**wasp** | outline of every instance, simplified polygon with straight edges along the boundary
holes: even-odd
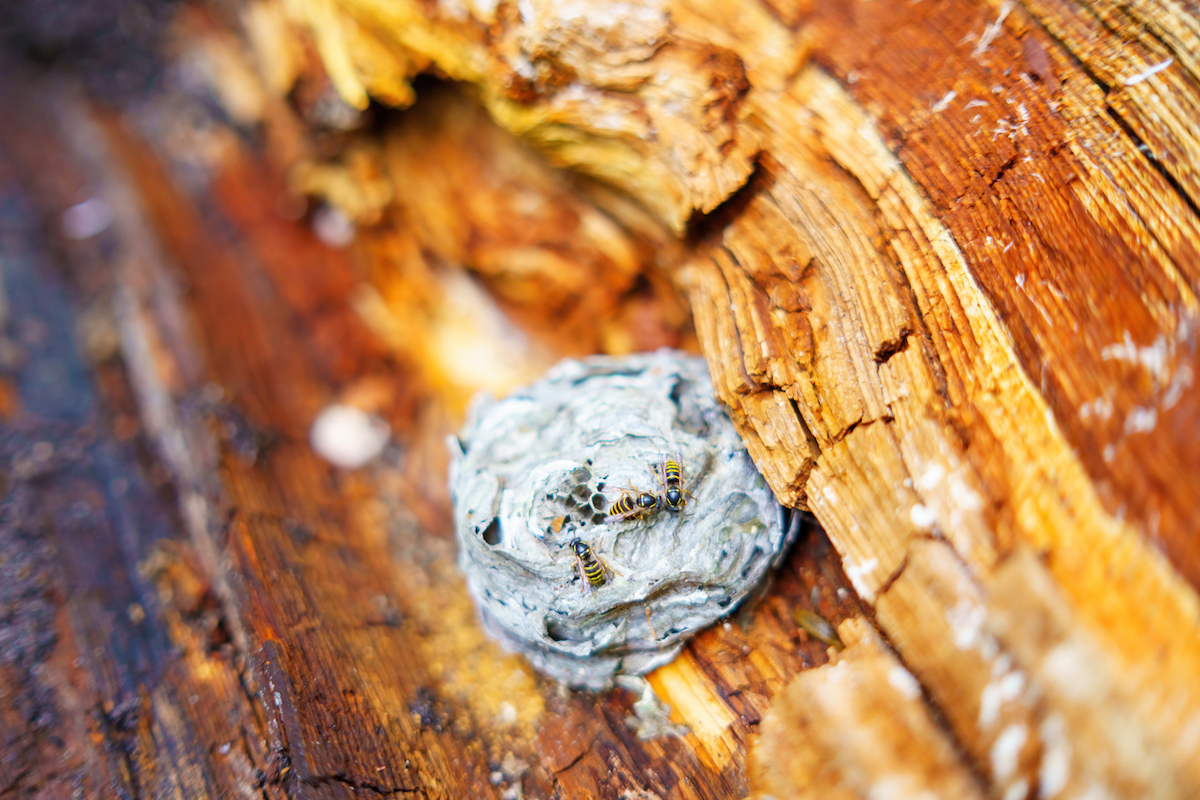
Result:
[[[673,459],[669,459],[664,456],[661,464],[659,480],[663,488],[663,500],[665,505],[670,511],[680,512],[687,503],[684,495],[695,498],[682,484],[682,468],[679,462]]]
[[[611,575],[611,570],[600,557],[595,554],[591,547],[579,538],[575,538],[569,544],[577,560],[577,566],[583,582],[582,586],[584,593],[589,593],[595,589],[607,583]]]
[[[605,523],[628,519],[642,518],[661,508],[663,501],[660,496],[647,492],[623,491],[621,497],[610,506],[609,513],[605,518]]]

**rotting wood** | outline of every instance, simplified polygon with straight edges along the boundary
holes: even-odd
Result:
[[[631,275],[673,274],[689,298],[715,383],[779,497],[812,510],[826,527],[857,592],[946,725],[929,731],[933,752],[957,745],[987,794],[1102,785],[1118,796],[1189,794],[1199,786],[1200,724],[1196,512],[1196,261],[1194,16],[1175,7],[945,1],[880,8],[868,16],[843,3],[749,6],[733,20],[713,4],[675,2],[625,25],[596,4],[565,20],[538,6],[531,21],[505,6],[442,19],[436,7],[352,0],[291,4],[348,104],[413,102],[409,78],[428,68],[473,84],[493,118],[557,160],[624,189],[659,221],[592,183],[510,183],[615,223],[594,249],[608,255],[613,293],[572,310],[537,294],[539,282],[503,272],[515,251],[503,221],[521,219],[498,193],[484,208],[459,212],[453,191],[422,193],[406,146],[422,141],[411,121],[345,137],[344,173],[389,181],[402,192],[363,192],[356,206],[322,163],[284,96],[295,81],[325,81],[280,5],[259,2],[247,14],[270,90],[242,110],[282,146],[264,171],[232,141],[217,156],[216,203],[251,243],[249,260],[212,241],[152,161],[114,125],[107,128],[158,230],[194,292],[189,306],[211,367],[172,338],[172,319],[187,317],[160,295],[136,294],[140,335],[159,343],[158,382],[179,392],[216,378],[254,422],[285,439],[279,451],[251,469],[226,452],[220,485],[234,498],[232,597],[241,607],[257,675],[292,685],[272,742],[299,763],[283,779],[326,794],[358,787],[488,788],[496,763],[502,788],[575,793],[742,794],[746,735],[807,657],[796,657],[789,608],[805,598],[787,574],[747,623],[707,633],[650,681],[695,733],[684,740],[639,744],[623,723],[630,698],[561,699],[525,673],[520,703],[499,699],[493,677],[523,670],[496,653],[474,626],[445,541],[437,436],[451,425],[466,382],[446,380],[448,356],[411,343],[453,305],[437,283],[448,261],[468,261],[541,347],[522,351],[506,382],[562,347],[536,319],[540,303],[603,346],[620,349],[679,331],[662,283],[635,315],[589,333],[589,315],[622,314]],[[371,396],[404,437],[404,461],[370,481],[334,479],[299,446],[312,411],[336,392]],[[349,263],[260,212],[284,186],[271,170],[304,162],[294,185],[319,190],[363,222],[355,252],[373,288],[356,295]],[[362,732],[330,733],[336,720],[374,720],[406,707],[421,723],[397,721],[380,782],[352,763]],[[224,543],[215,505],[195,531],[216,576]],[[468,233],[396,226],[405,213],[452,219]],[[553,257],[530,258],[562,299],[585,281],[553,281]],[[424,135],[438,161],[475,139]],[[696,212],[716,209],[683,243],[670,237]],[[834,707],[822,718],[831,740],[853,722]],[[393,760],[415,745],[432,754],[410,771]],[[397,620],[397,629],[357,632],[358,619]],[[383,351],[351,312],[351,303],[391,347]],[[369,647],[390,660],[343,669]],[[644,338],[613,335],[638,319],[649,321]],[[339,677],[313,674],[304,645]],[[474,769],[449,775],[443,759],[460,757]],[[572,245],[568,262],[605,265]],[[263,295],[259,275],[270,274],[280,296]],[[220,80],[254,82],[252,70],[231,71]],[[395,652],[401,642],[420,651],[420,664]],[[512,146],[494,137],[488,160]]]
[[[178,525],[162,474],[138,452],[138,407],[118,358],[104,296],[114,285],[101,246],[94,241],[51,248],[45,238],[45,217],[74,202],[88,183],[86,171],[57,144],[46,111],[25,87],[7,86],[0,96],[5,109],[21,108],[20,123],[0,125],[0,171],[3,193],[5,332],[20,332],[21,360],[6,367],[5,384],[14,390],[14,402],[2,424],[5,473],[0,557],[4,570],[0,641],[4,641],[0,702],[2,724],[0,793],[12,797],[211,796],[226,790],[228,796],[282,797],[282,791],[269,781],[272,758],[263,732],[261,706],[242,681],[244,660],[232,644],[222,610]]]
[[[794,14],[750,12],[751,23],[735,23],[712,5],[677,3],[656,42],[708,42],[740,58],[749,86],[731,122],[740,141],[757,143],[756,172],[725,209],[701,223],[697,245],[676,272],[689,295],[715,383],[772,485],[785,501],[809,506],[826,526],[862,598],[881,605],[924,556],[919,544],[930,534],[946,538],[970,577],[984,586],[1036,548],[1074,627],[1115,663],[1124,694],[1112,702],[1167,755],[1160,792],[1199,786],[1200,700],[1191,684],[1200,665],[1195,448],[1200,401],[1188,389],[1200,364],[1195,346],[1197,221],[1193,183],[1197,89],[1186,46],[1195,17],[1183,9],[945,1],[863,15],[838,2],[800,7]],[[484,103],[502,124],[584,171],[603,175],[603,145],[572,151],[547,141],[520,120],[551,118],[574,93],[612,86],[622,68],[599,63],[575,72],[571,45],[605,38],[615,54],[647,41],[645,30],[612,24],[599,4],[559,19],[547,8],[533,18],[472,16],[465,24],[420,11],[428,41],[399,33],[398,46],[480,86]],[[680,215],[664,209],[664,184],[651,189],[607,175],[677,230]],[[369,0],[337,4],[347,19],[380,35],[391,25]],[[527,93],[497,104],[494,75],[532,65]],[[458,73],[442,51],[449,43],[457,54],[488,52],[494,74]],[[892,641],[903,642],[939,616],[879,618]],[[598,136],[592,112],[583,123],[557,116],[562,141]],[[650,142],[650,161],[679,153],[678,139],[668,133]],[[1153,791],[1099,770],[1094,777],[1121,792]],[[1013,776],[996,773],[977,749],[977,768],[999,787]],[[635,80],[624,88],[652,105],[660,92]],[[472,25],[496,25],[491,43],[462,34]],[[1049,714],[1071,719],[1063,699],[1045,691]],[[956,698],[986,691],[963,674]],[[1045,576],[1031,566],[1022,575],[1032,586]],[[711,133],[697,125],[689,133],[698,145]],[[923,660],[900,644],[900,655],[915,664]],[[513,117],[509,103],[525,103],[523,117]]]
[[[846,620],[838,630],[848,647],[828,666],[801,674],[781,695],[764,722],[761,742],[751,755],[749,767],[754,784],[766,795],[777,797],[859,798],[882,792],[895,798],[928,796],[966,798],[985,797],[976,777],[941,733],[939,726],[921,700],[919,683],[885,647],[865,619]]]
[[[119,322],[127,351],[138,358],[134,380],[155,446],[177,480],[184,520],[197,546],[194,567],[236,615],[225,619],[237,664],[184,659],[154,687],[168,701],[199,678],[264,698],[240,744],[222,731],[220,714],[206,713],[197,729],[164,707],[161,723],[148,709],[131,714],[139,735],[125,736],[115,729],[99,741],[130,755],[123,767],[127,781],[168,785],[196,797],[283,790],[317,796],[412,789],[434,796],[498,796],[519,791],[528,796],[610,796],[643,791],[678,797],[742,796],[747,790],[742,769],[747,741],[775,692],[800,668],[826,660],[825,647],[807,640],[790,619],[796,606],[816,609],[834,621],[860,611],[826,541],[810,536],[780,574],[772,593],[736,622],[708,632],[691,645],[689,681],[704,685],[703,704],[688,707],[725,720],[698,737],[641,741],[629,724],[634,696],[620,691],[601,698],[567,692],[534,677],[520,660],[503,653],[482,633],[455,567],[443,495],[438,495],[441,422],[403,423],[417,404],[442,396],[411,361],[392,365],[369,336],[354,334],[355,353],[330,351],[316,321],[349,315],[343,325],[356,326],[354,283],[338,277],[350,262],[315,242],[308,230],[257,211],[283,189],[280,177],[233,149],[225,152],[227,170],[210,183],[210,200],[234,226],[213,229],[176,188],[154,156],[112,119],[65,109],[74,145],[109,197],[122,199],[113,230],[124,316]],[[368,475],[339,478],[306,447],[307,420],[339,380],[344,394],[377,381],[390,367],[417,379],[393,387],[379,404],[407,445],[402,459]],[[152,559],[146,568],[187,607],[192,581],[169,560]],[[159,760],[158,748],[169,732],[191,756],[178,770]]]

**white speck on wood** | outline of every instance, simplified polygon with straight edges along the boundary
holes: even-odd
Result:
[[[1038,772],[1039,796],[1047,799],[1055,797],[1065,788],[1069,780],[1070,770],[1071,748],[1063,719],[1058,713],[1046,717],[1038,728],[1042,744],[1042,754]]]
[[[1002,705],[1018,698],[1024,690],[1025,684],[1024,675],[1018,671],[1012,671],[992,681],[982,690],[980,698],[979,725],[981,729],[989,729],[997,723]]]
[[[950,90],[938,101],[933,105],[931,107],[931,112],[935,114],[939,113],[947,108],[957,95],[956,90]]]
[[[353,221],[341,210],[332,206],[322,206],[314,213],[312,223],[313,232],[321,242],[330,247],[340,249],[349,246],[354,240],[356,233],[356,227]]]
[[[1166,69],[1173,64],[1173,58],[1169,57],[1164,61],[1149,68],[1126,79],[1124,83],[1126,87],[1135,85]]]
[[[936,523],[937,519],[936,512],[928,506],[920,503],[915,503],[910,511],[910,518],[914,525],[918,528],[926,531],[931,530]]]
[[[879,566],[879,559],[871,558],[858,565],[846,562],[845,569],[847,577],[851,582],[859,596],[869,601],[874,600],[875,594],[870,585],[866,580]]]
[[[1124,433],[1128,435],[1153,431],[1157,425],[1157,410],[1153,408],[1134,406],[1126,417],[1124,425]]]
[[[1012,777],[1016,770],[1020,753],[1028,737],[1028,732],[1025,725],[1014,723],[1005,728],[996,739],[991,749],[990,756],[993,777],[1000,783],[1006,782]]]
[[[1006,0],[1001,5],[999,10],[997,19],[986,26],[975,47],[972,52],[973,57],[978,57],[988,50],[991,43],[1003,31],[1003,24],[1006,18],[1012,10],[1012,3]]]
[[[310,444],[316,453],[334,465],[350,469],[360,467],[379,455],[383,450],[390,436],[390,429],[387,423],[357,408],[337,404],[326,407],[314,420],[310,433]]]
[[[80,240],[91,238],[105,231],[112,225],[114,218],[112,211],[107,202],[102,197],[92,197],[66,209],[62,216],[62,228],[64,235],[71,239]]]
[[[910,699],[915,699],[919,697],[921,693],[919,684],[915,677],[906,669],[902,666],[896,665],[891,668],[888,674],[888,680],[889,684],[898,690],[906,697]]]

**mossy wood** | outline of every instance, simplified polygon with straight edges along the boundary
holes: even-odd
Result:
[[[367,792],[452,797],[625,797],[862,796],[872,784],[993,797],[1074,796],[1102,786],[1113,797],[1180,797],[1200,793],[1200,519],[1200,394],[1196,288],[1200,287],[1200,18],[1194,5],[1135,2],[712,3],[453,6],[374,0],[264,1],[234,9],[189,8],[178,30],[241,133],[220,124],[189,140],[64,101],[44,105],[7,93],[6,167],[46,209],[62,209],[91,180],[116,210],[109,251],[73,245],[60,255],[108,278],[126,371],[94,369],[104,402],[121,409],[123,378],[133,387],[145,432],[170,473],[186,548],[104,528],[70,539],[74,498],[21,473],[14,481],[59,538],[57,613],[29,622],[59,633],[59,645],[4,666],[16,691],[0,699],[22,766],[0,786],[120,786],[130,794],[347,796]],[[782,502],[811,510],[829,537],[805,537],[768,591],[737,618],[702,635],[648,680],[688,735],[640,741],[634,693],[562,693],[484,637],[454,565],[441,436],[457,424],[472,386],[509,387],[565,354],[662,346],[698,346],[757,464]],[[306,447],[307,424],[333,398],[367,407],[390,420],[400,445],[375,470],[343,475]],[[319,196],[359,226],[351,249],[328,249],[287,212],[296,192]],[[807,608],[842,626],[840,655],[797,626]],[[123,578],[83,581],[89,559],[123,565]],[[376,125],[337,127],[375,98]],[[115,520],[134,499],[111,490],[100,503]],[[179,180],[200,152],[207,183]],[[90,618],[85,585],[112,611]],[[138,654],[100,642],[148,641]],[[459,85],[410,84],[423,72]],[[501,307],[520,335],[488,313]],[[268,147],[247,146],[250,126]]]

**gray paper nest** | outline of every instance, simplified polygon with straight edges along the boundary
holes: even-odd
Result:
[[[502,400],[478,400],[460,438],[452,441],[451,485],[462,568],[486,626],[510,647],[525,654],[537,668],[568,684],[598,689],[607,687],[616,673],[641,674],[672,660],[689,637],[731,611],[779,560],[795,530],[752,463],[728,417],[715,400],[704,360],[664,350],[651,354],[563,361],[533,385]],[[682,512],[660,509],[643,520],[603,521],[624,488],[662,495],[662,462],[669,457],[682,464],[683,486],[692,494]],[[570,544],[576,537],[588,545],[612,571],[609,581],[588,591]]]

